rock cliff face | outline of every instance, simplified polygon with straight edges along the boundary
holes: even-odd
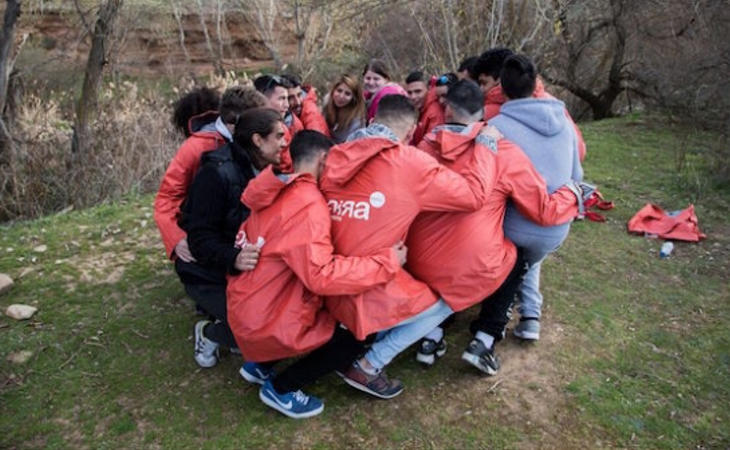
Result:
[[[209,72],[215,68],[218,53],[222,51],[221,66],[226,70],[256,69],[273,66],[272,56],[253,27],[240,14],[228,13],[220,27],[222,39],[218,39],[215,16],[204,17],[209,38],[208,42],[198,13],[183,12],[179,25],[172,14],[153,17],[141,17],[145,12],[128,11],[116,25],[116,38],[111,49],[113,68],[119,72],[137,75],[172,75],[184,73],[200,74]],[[73,9],[30,14],[24,16],[17,35],[20,40],[26,32],[29,38],[26,44],[46,53],[45,57],[73,61],[82,67],[88,54],[89,39],[79,15]],[[292,33],[286,33],[282,38],[280,53],[285,60],[292,56],[296,50],[296,44]],[[89,13],[87,21],[93,28],[94,17]],[[184,32],[184,39],[181,39],[180,24]]]

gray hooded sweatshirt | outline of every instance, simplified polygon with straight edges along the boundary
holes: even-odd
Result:
[[[566,116],[564,103],[555,99],[545,99],[528,98],[509,101],[503,104],[498,115],[488,122],[497,127],[506,138],[519,146],[529,158],[536,169],[545,180],[550,194],[572,180],[581,181],[584,176],[578,153],[578,141],[574,128]],[[513,205],[509,204],[505,214],[504,227],[506,236],[514,241],[519,241],[519,234],[530,234],[561,241],[566,237],[571,223],[549,227],[540,226],[521,215]]]

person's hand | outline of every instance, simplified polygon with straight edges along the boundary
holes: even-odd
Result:
[[[237,256],[234,265],[235,268],[240,271],[249,271],[254,269],[257,264],[259,258],[260,252],[260,248],[253,244],[246,242],[241,248],[241,250]]]
[[[196,260],[193,256],[190,250],[188,245],[187,238],[182,238],[177,244],[174,249],[174,251],[178,258],[187,263],[196,262]]]
[[[487,125],[480,130],[480,135],[482,135],[486,137],[490,137],[497,141],[503,138],[504,137],[502,134],[495,126],[491,125]]]
[[[407,248],[403,242],[401,240],[392,247],[394,251],[395,251],[399,261],[399,263],[402,267],[407,261]]]

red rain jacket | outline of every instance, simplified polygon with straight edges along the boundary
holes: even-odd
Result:
[[[501,107],[507,100],[499,84],[488,91],[485,97],[484,120],[485,122],[499,114]],[[586,145],[580,130],[570,114],[566,107],[565,115],[573,125],[578,139],[578,144],[579,158],[582,163],[586,154]],[[536,86],[532,96],[535,98],[555,98],[546,91],[542,82],[538,77],[536,82]]]
[[[401,266],[392,248],[381,248],[366,257],[345,257],[334,255],[330,235],[330,218],[326,203],[313,177],[308,174],[292,175],[287,182],[278,179],[270,166],[249,183],[241,198],[251,210],[251,214],[241,228],[254,243],[260,236],[265,240],[259,262],[254,270],[229,277],[227,291],[228,321],[244,357],[251,361],[265,361],[281,359],[308,352],[326,343],[332,336],[336,321],[324,307],[321,295],[338,294],[357,294],[373,286],[390,281]]]
[[[317,104],[317,95],[316,90],[312,87],[310,87],[302,103],[302,108],[300,116],[304,129],[317,131],[331,138],[329,127],[324,117],[321,113]]]
[[[225,143],[225,139],[217,131],[192,131],[194,122],[215,121],[218,116],[218,112],[212,111],[191,118],[188,125],[191,134],[182,144],[170,163],[164,175],[154,202],[154,218],[160,231],[167,255],[171,260],[174,256],[174,247],[187,235],[178,225],[178,220],[180,216],[180,208],[186,197],[188,189],[200,164],[202,154],[208,151],[214,150]]]
[[[444,110],[438,100],[435,89],[435,79],[432,79],[420,114],[418,123],[411,141],[411,145],[417,146],[426,134],[427,134],[437,126],[445,123]]]
[[[418,216],[410,229],[406,244],[408,248],[408,270],[417,278],[423,281],[440,294],[454,311],[460,311],[480,302],[494,292],[504,281],[515,263],[516,251],[514,244],[503,235],[503,222],[507,201],[511,200],[522,214],[531,220],[543,226],[555,225],[568,222],[578,214],[577,199],[571,190],[564,186],[549,196],[544,180],[520,148],[505,138],[498,142],[496,158],[496,185],[482,208],[474,212],[450,213],[423,213]],[[442,130],[427,135],[420,147],[447,167],[459,171],[471,163],[472,155],[478,148],[475,138],[485,124],[479,121],[465,134]]]
[[[635,233],[645,233],[654,234],[663,239],[697,242],[707,236],[699,230],[698,219],[694,211],[694,207],[691,203],[686,209],[680,211],[676,214],[670,215],[659,207],[655,205],[648,203],[629,220],[628,225],[628,231]]]
[[[345,255],[366,255],[405,239],[409,226],[421,211],[472,211],[481,208],[494,183],[494,154],[483,146],[473,153],[474,160],[466,166],[462,176],[441,165],[432,157],[416,148],[398,143],[382,137],[368,137],[335,146],[329,153],[321,187],[326,196],[332,217],[332,237],[337,253]],[[401,268],[393,281],[357,295],[327,297],[326,305],[336,319],[341,322],[360,340],[372,333],[387,329],[423,311],[434,304],[437,298],[428,287]]]

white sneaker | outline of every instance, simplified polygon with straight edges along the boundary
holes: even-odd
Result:
[[[196,323],[194,331],[194,358],[198,365],[204,368],[209,368],[215,366],[218,360],[218,352],[219,344],[205,337],[203,331],[206,325],[210,324],[211,322],[207,320],[203,320]]]

